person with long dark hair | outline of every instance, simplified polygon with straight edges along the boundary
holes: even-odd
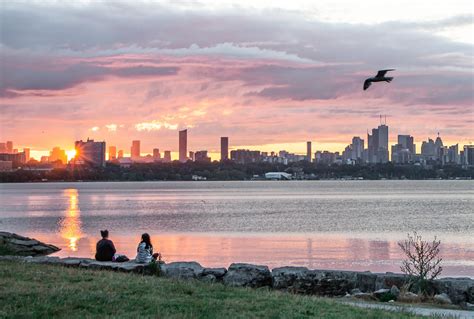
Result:
[[[137,247],[137,251],[136,262],[141,263],[148,263],[152,261],[156,261],[156,260],[161,257],[159,253],[153,253],[153,246],[151,242],[150,236],[148,233],[144,233],[141,237],[141,241]]]

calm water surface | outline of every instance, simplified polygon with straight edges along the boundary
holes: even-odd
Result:
[[[60,256],[93,256],[100,229],[108,228],[119,251],[133,258],[141,232],[150,232],[156,250],[161,251],[166,261],[195,260],[206,266],[227,266],[233,262],[246,262],[266,264],[271,267],[293,265],[315,268],[383,271],[399,271],[401,255],[396,242],[406,237],[406,233],[415,230],[427,238],[435,236],[442,240],[445,276],[474,276],[474,181],[290,181],[286,182],[143,182],[0,184],[0,229],[30,236],[61,247]]]

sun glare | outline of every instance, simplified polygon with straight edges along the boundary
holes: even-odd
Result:
[[[74,158],[76,154],[76,150],[69,150],[67,151],[66,152],[66,153],[68,161]]]

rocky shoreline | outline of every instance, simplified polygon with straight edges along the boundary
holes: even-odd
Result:
[[[227,268],[207,268],[194,261],[188,262],[176,262],[156,264],[142,264],[131,261],[122,263],[112,262],[101,262],[87,258],[62,258],[51,256],[37,256],[58,251],[57,247],[14,234],[0,232],[0,244],[14,249],[18,254],[0,256],[0,260],[12,260],[20,262],[43,264],[51,264],[69,267],[137,273],[145,275],[157,275],[180,280],[198,280],[213,283],[217,282],[228,286],[239,287],[259,288],[263,287],[292,293],[332,297],[338,297],[345,296],[363,300],[385,301],[418,302],[423,300],[417,295],[415,289],[407,289],[410,278],[404,274],[327,270],[315,270],[304,267],[281,267],[270,270],[268,266],[243,263],[233,263]],[[434,302],[442,304],[454,304],[474,311],[474,279],[468,278],[443,278],[429,282],[429,290]]]

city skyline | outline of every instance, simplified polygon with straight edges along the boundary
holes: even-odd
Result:
[[[342,13],[334,1],[306,2],[299,5],[278,1],[269,5],[263,1],[239,2],[239,10],[233,10],[232,0],[198,5],[142,2],[121,5],[87,2],[80,5],[35,2],[31,3],[6,2],[2,8],[2,25],[5,36],[1,38],[4,80],[0,87],[0,140],[15,140],[19,148],[30,148],[33,156],[47,155],[54,146],[71,151],[74,140],[85,139],[104,140],[128,153],[130,140],[140,140],[142,149],[149,153],[157,144],[162,149],[174,149],[176,132],[186,129],[194,130],[188,149],[207,149],[215,159],[219,151],[215,136],[230,136],[235,147],[269,151],[281,149],[305,154],[305,141],[310,140],[331,151],[342,150],[350,137],[360,135],[382,114],[386,114],[393,131],[410,134],[421,140],[440,132],[447,144],[467,144],[474,139],[472,97],[473,24],[469,15],[470,1],[455,1],[457,5],[431,6],[429,12],[420,9],[423,5],[406,1],[401,5],[392,6],[388,16],[385,3],[370,1],[349,13]],[[397,68],[391,86],[381,85],[362,92],[362,81],[380,68]],[[59,24],[65,32],[54,32]],[[411,10],[398,10],[399,6]],[[29,27],[42,24],[42,28]]]

